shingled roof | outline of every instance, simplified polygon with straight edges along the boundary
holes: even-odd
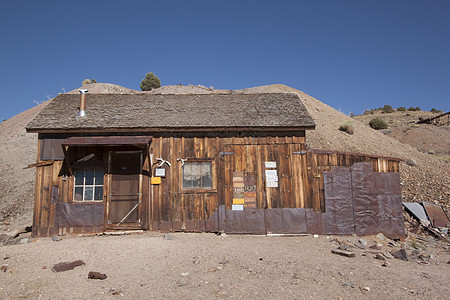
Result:
[[[48,132],[64,130],[77,131],[92,130],[97,131],[110,130],[187,130],[225,128],[267,129],[271,128],[278,129],[288,128],[293,129],[314,129],[316,125],[297,95],[284,93],[246,94],[211,94],[167,95],[137,94],[86,94],[86,117],[77,117],[81,96],[72,94],[61,94],[54,98],[42,112],[26,126],[27,132]]]

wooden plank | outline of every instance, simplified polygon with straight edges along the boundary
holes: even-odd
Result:
[[[280,208],[295,208],[295,203],[292,191],[293,187],[292,186],[291,167],[290,158],[290,153],[288,150],[288,145],[277,145],[275,150],[278,155],[280,164],[278,170],[279,170],[280,192]]]
[[[265,146],[257,145],[256,146],[256,175],[255,173],[257,188],[257,205],[256,203],[257,208],[261,209],[265,208],[265,204],[264,183],[264,166],[263,159],[261,153],[261,149]]]

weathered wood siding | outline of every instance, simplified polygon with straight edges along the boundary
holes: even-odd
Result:
[[[143,148],[144,160],[141,177],[142,187],[142,202],[139,206],[143,229],[166,231],[218,231],[224,216],[219,216],[219,206],[231,211],[233,203],[233,174],[241,173],[254,178],[256,186],[256,209],[304,208],[319,212],[325,212],[323,171],[329,171],[335,166],[351,166],[356,162],[370,162],[376,172],[398,172],[399,164],[398,160],[388,158],[358,154],[313,150],[306,150],[304,130],[287,136],[280,132],[268,135],[258,134],[202,133],[188,133],[156,136],[150,143],[149,155]],[[74,177],[70,175],[66,164],[61,161],[54,161],[52,165],[37,167],[33,235],[42,235],[101,232],[106,227],[55,227],[55,207],[56,203],[52,203],[52,191],[57,190],[57,202],[66,203],[73,203]],[[182,189],[182,163],[181,159],[189,161],[212,161],[212,187],[208,189]],[[103,166],[105,171],[104,188],[105,224],[108,219],[106,206],[109,188],[107,171],[108,152],[117,149],[112,147],[71,147],[69,151],[71,163],[94,152],[97,158],[103,158],[95,163]],[[277,187],[266,187],[265,162],[275,162],[279,182]],[[150,185],[150,180],[159,164],[158,157],[168,162],[170,166],[165,163],[160,167],[165,169],[165,176],[161,180],[161,184]]]

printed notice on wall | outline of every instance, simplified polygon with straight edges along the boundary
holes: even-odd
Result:
[[[268,169],[272,168],[276,168],[276,162],[272,162],[268,161],[269,162],[265,162],[265,168]]]
[[[277,170],[265,170],[266,180],[266,187],[278,187],[278,181]]]
[[[234,203],[232,206],[232,210],[242,211],[244,209],[244,205],[234,205]]]

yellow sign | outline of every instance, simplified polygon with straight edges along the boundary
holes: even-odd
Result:
[[[161,177],[151,177],[151,184],[153,185],[157,185],[161,184]]]
[[[244,199],[242,198],[233,198],[233,205],[243,205],[244,203]]]

